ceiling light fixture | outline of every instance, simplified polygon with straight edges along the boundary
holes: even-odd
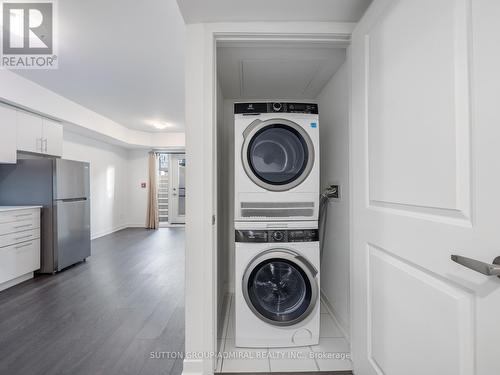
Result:
[[[162,130],[163,130],[171,126],[172,125],[166,122],[160,121],[153,121],[149,123],[157,129]]]

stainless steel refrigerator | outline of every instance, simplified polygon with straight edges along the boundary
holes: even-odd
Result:
[[[41,232],[41,273],[54,273],[83,260],[91,255],[90,226],[90,199],[89,176],[89,163],[61,159],[43,158],[22,158],[14,165],[0,165],[0,205],[42,205]]]

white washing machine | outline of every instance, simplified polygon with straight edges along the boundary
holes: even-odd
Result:
[[[235,266],[235,343],[237,347],[286,347],[316,345],[319,341],[320,317],[320,252],[317,229],[309,222],[294,222],[285,227],[279,225],[275,226],[262,223],[236,223]]]
[[[319,125],[317,104],[271,102],[273,103],[235,103],[235,221],[301,221],[318,219],[319,191]]]

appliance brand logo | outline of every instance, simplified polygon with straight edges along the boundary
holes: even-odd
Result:
[[[54,0],[33,0],[30,2],[22,2],[18,0],[2,0],[2,46],[1,67],[9,69],[56,69],[58,60],[56,52],[55,27],[55,12],[56,4]]]

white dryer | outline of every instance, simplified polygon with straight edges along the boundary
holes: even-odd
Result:
[[[319,125],[317,104],[291,103],[275,102],[271,103],[235,103],[235,221],[301,221],[318,219],[319,191]]]
[[[271,229],[264,223],[236,223],[235,268],[235,343],[237,347],[285,347],[315,345],[319,340],[320,318],[320,253],[318,237],[318,231],[311,222],[291,222],[284,230],[277,226]]]

